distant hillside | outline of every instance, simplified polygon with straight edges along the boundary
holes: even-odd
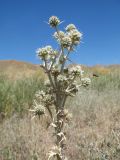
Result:
[[[13,60],[0,60],[0,73],[2,73],[6,75],[11,79],[20,79],[20,78],[32,76],[34,74],[41,74],[41,76],[43,76],[43,72],[41,68],[40,69],[39,65],[35,65],[30,63],[24,62]]]
[[[111,74],[114,72],[115,73],[116,71],[116,74],[120,75],[120,64],[112,64],[114,65],[109,65],[103,66],[105,65],[101,66],[103,65],[96,65],[88,68],[94,73],[96,73],[102,75],[100,74],[104,75],[112,73]]]
[[[29,77],[33,75],[33,74],[40,75],[42,77],[46,76],[45,75],[39,65],[32,64],[27,62],[23,62],[14,60],[0,60],[0,73],[6,74],[11,79],[16,79],[14,80],[19,79],[25,77]],[[101,76],[101,74],[103,75],[111,73],[114,71],[115,73],[115,71],[120,73],[120,65],[113,65],[105,66],[97,65],[90,67],[82,65],[83,70],[85,70],[85,72],[90,73],[90,75],[93,73],[95,73],[99,75],[100,74]],[[73,65],[69,65],[71,66],[75,65],[74,63]]]

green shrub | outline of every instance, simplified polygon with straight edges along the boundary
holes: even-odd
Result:
[[[39,89],[43,89],[43,84],[42,86],[43,80],[36,76],[30,77],[31,78],[27,78],[20,80],[18,80],[14,82],[8,79],[7,76],[3,75],[0,75],[0,113],[2,112],[9,116],[15,112],[17,112],[21,114],[27,109],[31,107],[35,92]]]

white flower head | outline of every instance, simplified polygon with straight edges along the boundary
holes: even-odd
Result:
[[[48,45],[45,47],[47,51],[51,53],[53,51],[52,46]]]
[[[45,92],[42,90],[40,90],[36,92],[35,97],[37,98],[40,97],[38,98],[42,97],[41,98],[45,97]]]
[[[53,50],[51,46],[47,45],[49,46],[46,46],[42,48],[37,49],[37,51],[36,52],[39,57],[41,57],[41,59],[47,59],[51,56],[49,55],[52,54]]]
[[[77,28],[75,26],[74,24],[70,24],[64,29],[68,32]]]
[[[58,78],[57,78],[59,82],[67,81],[67,80],[66,76],[62,75],[59,75]]]
[[[33,118],[37,116],[40,118],[41,115],[45,114],[45,109],[43,105],[39,104],[34,100],[33,107],[35,108],[29,111],[33,112],[34,115]]]
[[[51,27],[55,27],[60,24],[60,22],[59,18],[55,16],[51,16],[49,19],[49,24]]]
[[[82,78],[81,81],[83,86],[85,87],[91,84],[91,79],[89,78]]]
[[[57,39],[58,40],[64,37],[65,35],[66,34],[62,31],[58,31],[58,34],[56,31],[53,36],[53,37]]]
[[[65,36],[61,39],[61,43],[64,48],[67,48],[71,46],[72,42],[70,37],[69,36]]]
[[[49,56],[50,60],[52,60],[52,62],[57,55],[58,55],[58,51],[57,50],[53,50],[51,53],[50,55],[49,53],[50,58]]]
[[[74,66],[70,68],[69,69],[69,74],[74,74],[75,75],[82,76],[84,71],[82,69],[80,65],[75,65],[77,66]]]
[[[76,29],[72,30],[67,34],[69,35],[71,39],[73,44],[76,45],[78,45],[79,44],[82,37],[82,33],[80,32]]]

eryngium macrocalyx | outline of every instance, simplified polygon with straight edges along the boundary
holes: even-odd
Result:
[[[59,18],[55,16],[51,16],[49,19],[49,25],[52,27],[57,27],[60,23],[60,22]]]

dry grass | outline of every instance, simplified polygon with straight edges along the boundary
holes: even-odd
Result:
[[[71,160],[75,158],[77,160],[77,159],[81,160],[108,160],[106,159],[113,160],[119,160],[120,158],[120,148],[119,150],[120,144],[120,107],[119,109],[120,103],[120,91],[115,91],[111,90],[113,91],[105,91],[101,93],[97,94],[99,93],[95,91],[88,91],[78,95],[77,99],[75,101],[71,101],[70,106],[71,104],[71,109],[74,114],[72,129],[70,135],[70,129],[69,132],[69,145],[67,145],[71,148],[71,152],[69,149],[69,157]]]
[[[90,88],[86,89],[82,89],[75,98],[68,100],[66,105],[69,110],[73,113],[73,118],[71,124],[66,127],[67,144],[66,148],[66,152],[69,160],[120,160],[120,83],[120,73],[118,70],[108,75],[103,75],[98,78],[94,79]],[[52,135],[51,129],[46,130],[46,123],[47,119],[43,119],[45,118],[31,120],[31,116],[29,114],[25,114],[23,118],[19,118],[19,115],[15,114],[14,116],[3,121],[0,125],[0,160],[47,160],[47,156],[46,154],[53,144],[54,138]]]
[[[38,156],[39,157],[42,157],[39,159],[45,159],[48,147],[51,143],[48,132],[46,132],[45,128],[41,125],[39,120],[37,120],[31,121],[31,117],[25,117],[22,119],[20,119],[16,116],[14,116],[4,122],[0,127],[0,160],[33,160],[31,159],[36,160]]]
[[[85,90],[78,94],[75,100],[70,100],[67,105],[71,112],[73,112],[73,119],[70,125],[66,128],[67,138],[68,138],[66,151],[68,156],[70,160],[119,160],[120,156],[120,107],[119,109],[120,103],[120,91],[105,91],[99,94],[95,91],[90,90],[88,91]],[[0,127],[0,153],[1,155],[0,160],[32,160],[36,159],[43,160],[47,159],[46,154],[51,146],[52,144],[50,137],[51,137],[52,133],[50,133],[50,129],[46,131],[46,126],[45,121],[47,121],[43,118],[40,120],[37,119],[31,120],[31,116],[27,115],[22,119],[20,119],[15,116],[8,119],[3,122]]]

